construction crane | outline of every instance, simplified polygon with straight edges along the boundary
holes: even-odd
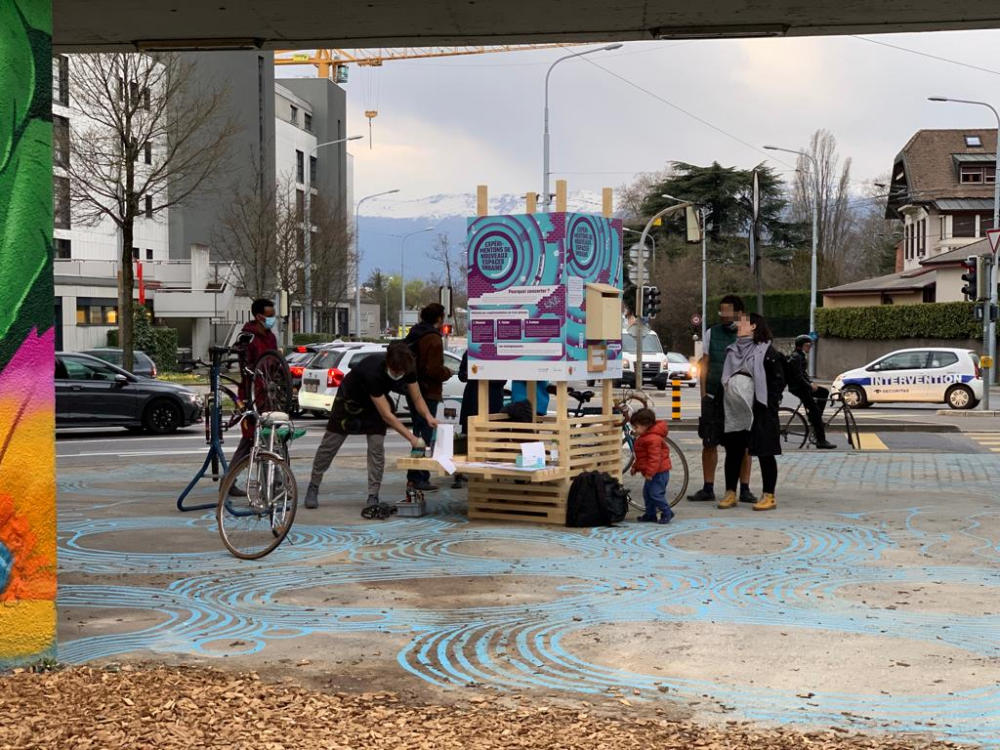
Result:
[[[397,48],[347,49],[319,49],[312,51],[298,51],[280,50],[275,52],[275,64],[280,66],[295,65],[314,65],[317,70],[317,77],[330,79],[339,84],[347,84],[349,80],[349,65],[372,69],[365,82],[365,115],[368,119],[371,134],[372,121],[378,114],[379,82],[374,72],[385,63],[390,61],[424,59],[558,48],[577,46],[573,44],[543,44],[474,46],[450,47],[437,46]]]

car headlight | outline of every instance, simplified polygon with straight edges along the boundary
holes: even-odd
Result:
[[[669,370],[668,366],[668,362],[666,361],[662,361],[660,367],[661,372]]]
[[[630,360],[626,359],[624,360],[623,361],[623,370],[631,370],[632,368],[632,364]]]

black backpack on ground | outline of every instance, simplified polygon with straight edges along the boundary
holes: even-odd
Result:
[[[567,527],[584,527],[607,526],[623,521],[627,513],[629,497],[627,491],[620,482],[606,473],[592,471],[579,474],[572,482],[567,500]]]

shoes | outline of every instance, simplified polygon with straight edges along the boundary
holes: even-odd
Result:
[[[439,490],[438,486],[431,484],[424,480],[419,480],[421,481],[413,482],[411,486],[413,489],[425,492],[431,492]]]
[[[826,450],[836,449],[838,447],[827,440],[823,440],[816,443],[816,448]]]
[[[777,508],[775,497],[772,493],[764,493],[760,501],[753,505],[753,511],[768,511]]]
[[[468,482],[468,476],[458,473],[457,472],[454,476],[452,485],[451,486],[452,489],[461,489],[464,484]]]
[[[667,513],[663,513],[658,520],[658,524],[665,525],[670,524],[674,515],[672,512],[668,514]]]
[[[737,497],[735,491],[727,491],[722,500],[718,502],[717,507],[720,509],[730,509],[737,506]]]
[[[247,492],[234,484],[230,489],[228,493],[228,497],[239,498],[244,498],[248,497]]]
[[[366,502],[366,506],[379,505],[380,501],[377,495],[369,495]]]
[[[304,504],[307,509],[314,509],[318,508],[318,494],[319,486],[315,484],[311,483],[308,486]]]
[[[739,502],[752,504],[758,502],[757,496],[749,490],[741,491],[739,498]]]
[[[716,499],[714,492],[706,492],[703,488],[692,494],[687,497],[688,501],[698,502],[702,502],[706,501],[710,502],[714,502]]]
[[[637,522],[656,522],[657,520],[656,515],[649,515],[643,514],[637,518]]]

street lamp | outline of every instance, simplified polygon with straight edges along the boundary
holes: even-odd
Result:
[[[764,149],[795,154],[810,161],[813,168],[813,181],[814,191],[812,213],[812,239],[810,315],[809,320],[810,334],[816,330],[815,320],[817,304],[817,293],[818,213],[820,194],[818,162],[814,156],[804,151],[784,148],[765,144]],[[809,372],[813,378],[816,374],[816,347],[812,346],[810,351]]]
[[[985,368],[985,385],[982,403],[984,411],[990,409],[990,389],[993,382],[994,362],[996,354],[996,323],[993,319],[993,310],[998,300],[998,282],[997,271],[998,255],[995,251],[992,256],[992,262],[989,272],[989,309],[984,311],[984,327],[987,340],[986,348],[991,364]],[[989,109],[997,120],[997,140],[994,185],[993,229],[1000,229],[1000,184],[997,180],[1000,175],[1000,113],[989,103],[980,101],[959,99],[937,96],[933,96],[928,99],[934,102],[951,102],[985,107]]]
[[[357,135],[317,144],[309,152],[309,164],[303,171],[303,179],[305,186],[304,209],[303,214],[304,286],[304,332],[313,333],[312,265],[311,252],[311,193],[312,187],[310,183],[311,175],[311,160],[314,154],[322,147],[341,144],[364,137]]]
[[[556,60],[549,66],[545,78],[544,112],[543,149],[543,182],[542,205],[544,213],[549,211],[550,197],[549,179],[550,175],[550,146],[549,123],[549,81],[552,71],[560,62],[602,51],[612,51],[622,47],[621,42],[598,48],[594,48],[564,56]]]
[[[381,192],[363,197],[357,202],[355,212],[355,263],[356,267],[355,280],[355,335],[357,340],[361,341],[361,305],[360,260],[359,221],[361,205],[366,201],[374,198],[396,193],[400,192],[398,188]]]
[[[401,271],[401,299],[400,322],[400,329],[405,329],[405,324],[406,297],[405,288],[405,262],[404,258],[406,241],[411,237],[426,232],[432,231],[435,227],[427,227],[407,234],[402,238],[400,255]]]
[[[699,215],[701,222],[702,250],[702,295],[701,318],[701,339],[704,343],[707,327],[707,235],[706,231],[707,227],[707,209],[702,205],[694,204],[698,205]],[[666,194],[662,194],[662,197],[681,203],[694,203],[689,201]]]

